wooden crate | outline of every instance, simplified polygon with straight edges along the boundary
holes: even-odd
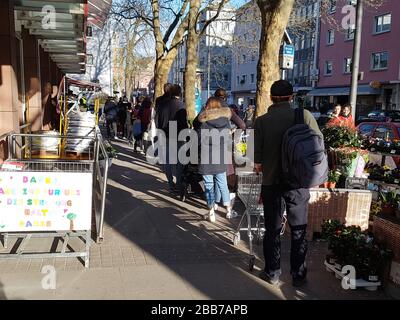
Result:
[[[309,240],[311,240],[315,232],[321,232],[321,226],[326,219],[336,219],[347,225],[355,225],[360,226],[362,230],[368,230],[370,209],[372,198],[372,193],[367,190],[335,189],[334,190],[319,188],[309,190],[311,197],[310,197],[308,213],[308,219],[307,236]]]
[[[373,233],[375,237],[378,241],[384,245],[389,249],[393,251],[393,261],[400,263],[400,222],[393,217],[381,216],[375,216],[373,226]]]

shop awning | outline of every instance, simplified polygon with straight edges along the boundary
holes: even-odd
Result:
[[[49,1],[39,0],[15,0],[14,6],[16,21],[16,31],[20,31],[22,26],[38,39],[41,46],[45,51],[49,53],[50,57],[58,66],[63,73],[85,73],[86,63],[86,26],[91,25],[102,28],[106,20],[111,6],[112,0],[53,0]],[[54,25],[44,24],[43,21],[49,21],[47,12],[52,13]]]
[[[307,95],[312,96],[349,96],[350,94],[350,87],[329,87],[325,88],[316,88],[310,91]],[[373,88],[369,85],[359,85],[358,88],[358,95],[380,95],[382,91],[381,89],[375,89]]]
[[[102,29],[108,17],[108,15],[112,5],[112,0],[88,0],[88,10],[89,14],[88,19],[88,23],[98,28]]]

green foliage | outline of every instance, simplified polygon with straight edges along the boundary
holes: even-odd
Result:
[[[339,180],[341,176],[341,172],[337,170],[331,170],[330,172],[329,170],[328,177],[328,182],[338,183]]]
[[[323,238],[327,239],[333,257],[342,265],[352,265],[355,267],[358,277],[366,278],[370,275],[380,275],[382,272],[385,265],[392,256],[392,252],[384,249],[376,242],[374,238],[367,233],[361,231],[360,227],[356,226],[346,226],[337,220],[326,220],[322,226],[322,234]]]
[[[362,145],[362,140],[358,136],[357,132],[349,127],[343,126],[328,126],[323,128],[322,132],[324,136],[324,140],[326,148],[335,148],[350,147],[354,147],[358,148]]]
[[[381,191],[379,195],[379,199],[382,203],[382,205],[390,206],[396,208],[397,208],[400,202],[400,197],[396,192],[390,191],[385,191],[387,192]]]

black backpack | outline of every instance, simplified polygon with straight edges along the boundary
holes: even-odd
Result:
[[[282,161],[283,177],[286,184],[293,188],[307,188],[316,187],[327,181],[329,168],[323,138],[307,125],[304,121],[304,108],[297,108],[295,111],[295,124],[287,130],[283,137],[282,146]]]

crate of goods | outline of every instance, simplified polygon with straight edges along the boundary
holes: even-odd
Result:
[[[400,222],[395,220],[395,219],[390,217],[386,217],[374,216],[373,232],[378,241],[384,244],[393,251],[393,261],[400,263]]]
[[[353,225],[360,226],[362,230],[368,229],[369,225],[370,208],[372,200],[372,193],[367,190],[357,190],[339,189],[333,190],[318,188],[310,190],[310,196],[308,214],[307,236],[311,240],[314,234],[322,232],[321,226],[326,219],[336,219],[347,225]]]

